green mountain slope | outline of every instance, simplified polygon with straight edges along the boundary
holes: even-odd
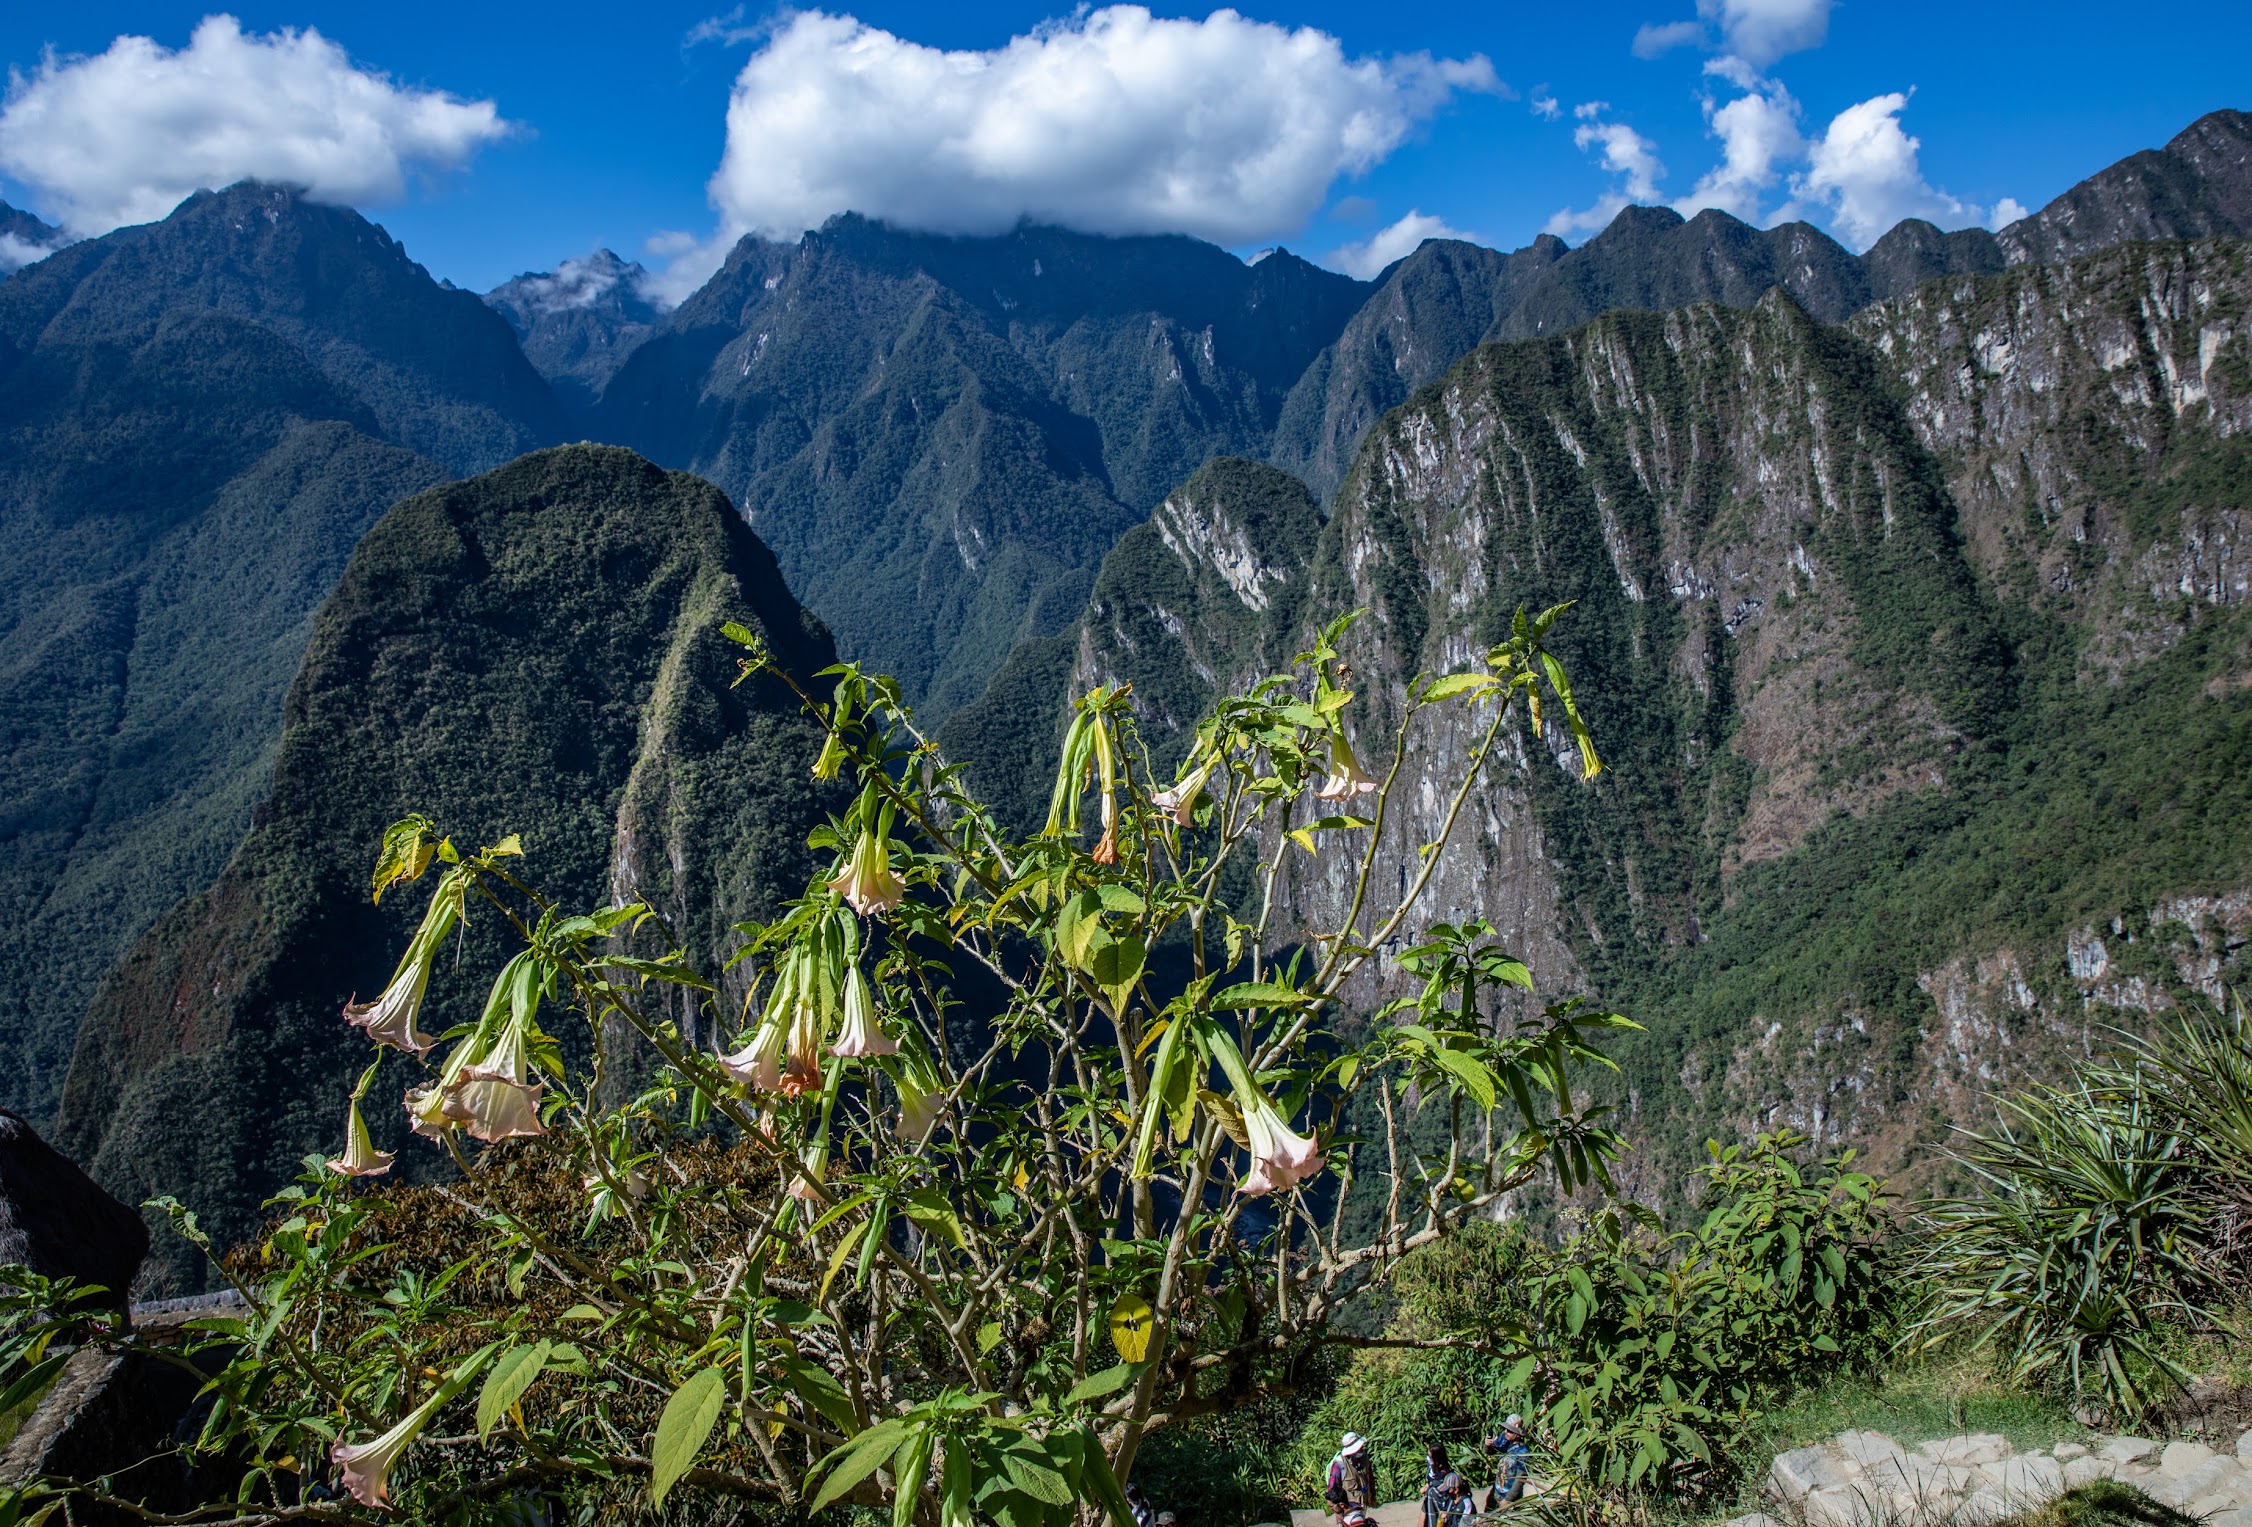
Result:
[[[954,239],[904,233],[846,216],[788,247],[746,239],[716,276],[619,370],[593,418],[597,432],[720,483],[774,548],[793,588],[837,630],[842,651],[896,674],[935,715],[977,696],[1015,640],[1053,634],[1080,611],[1103,553],[1175,484],[1217,453],[1263,454],[1287,392],[1364,299],[1367,287],[1279,252],[1250,267],[1219,249],[1184,238],[1107,239],[1033,227],[996,239]]]
[[[1061,697],[1096,684],[1130,684],[1163,768],[1169,767],[1223,684],[1248,668],[1288,661],[1271,643],[1294,633],[1306,566],[1321,531],[1321,514],[1302,481],[1258,462],[1223,456],[1210,462],[1159,505],[1149,519],[1127,531],[1103,561],[1086,613],[1058,636],[1021,645],[981,698],[949,716],[938,737],[948,756],[971,760],[971,785],[1022,832],[1036,830],[1045,815],[1053,781],[1054,755],[1068,717]]]
[[[611,447],[577,446],[536,453],[484,476],[424,493],[393,508],[363,540],[321,611],[286,705],[270,790],[218,878],[157,921],[103,984],[87,1013],[64,1091],[57,1139],[125,1200],[180,1190],[224,1241],[249,1230],[258,1204],[307,1151],[335,1145],[338,1100],[368,1047],[338,1016],[346,998],[380,991],[420,910],[412,890],[371,906],[365,877],[384,824],[420,809],[467,845],[521,832],[531,871],[548,890],[588,907],[631,896],[651,900],[700,948],[718,953],[727,925],[801,889],[810,867],[804,842],[818,805],[807,766],[819,742],[778,683],[729,689],[735,669],[718,624],[733,618],[765,632],[789,667],[807,673],[831,660],[829,638],[790,598],[766,552],[715,488]],[[474,930],[426,1028],[474,1017],[486,931]],[[369,1121],[386,1144],[405,1131],[397,1111],[372,1106]],[[165,1275],[191,1281],[194,1270],[176,1259]]]
[[[39,1117],[53,1108],[76,1026],[97,976],[163,908],[213,875],[241,833],[270,763],[281,697],[301,653],[309,619],[361,534],[395,500],[552,438],[555,405],[503,321],[470,296],[444,289],[369,222],[278,190],[248,185],[189,199],[169,220],[73,245],[0,283],[0,555],[13,574],[0,588],[0,909],[20,934],[0,961],[0,1102]]]
[[[1270,669],[1320,615],[1366,606],[1352,657],[1372,696],[1475,659],[1520,603],[1579,601],[1558,637],[1612,771],[1583,784],[1567,737],[1527,737],[1474,801],[1463,826],[1477,848],[1441,875],[1428,916],[1493,920],[1552,990],[1593,989],[1652,1028],[1626,1050],[1621,1095],[1646,1146],[1636,1169],[1664,1192],[1705,1132],[1787,1120],[1827,1140],[1873,1143],[1891,1166],[1995,1080],[2059,1069],[2106,1014],[2141,1011],[2181,981],[2217,993],[2252,926],[2252,569],[2241,553],[2252,527],[2252,261],[2242,243],[2133,245],[2066,264],[1935,282],[1831,328],[1774,292],[1752,307],[1609,315],[1559,339],[1485,346],[1381,423],[1363,446],[1314,550],[1276,568],[1304,592],[1227,657],[1215,634],[1244,630],[1254,612],[1174,618],[1183,591],[1221,578],[1157,536],[1122,541],[1101,578],[1141,602],[1082,625],[1066,683],[1189,670],[1216,684]],[[1286,860],[1293,911],[1326,913],[1347,887],[1335,851]],[[1406,873],[1440,803],[1413,801],[1389,828],[1377,874]],[[948,748],[1005,786],[1012,766],[950,729]],[[1160,736],[1179,722],[1160,689],[1141,715]]]

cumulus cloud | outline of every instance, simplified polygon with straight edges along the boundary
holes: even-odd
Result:
[[[1607,103],[1591,101],[1575,108],[1574,115],[1582,120],[1574,133],[1574,142],[1582,151],[1595,150],[1604,169],[1618,177],[1613,189],[1586,209],[1561,209],[1548,222],[1544,231],[1558,235],[1599,230],[1628,205],[1657,200],[1657,182],[1667,174],[1664,165],[1658,160],[1653,143],[1626,124],[1601,120]]]
[[[1708,99],[1703,107],[1710,133],[1722,143],[1722,161],[1701,177],[1689,194],[1673,203],[1686,217],[1706,208],[1717,208],[1747,221],[1760,222],[1762,201],[1783,176],[1783,166],[1800,159],[1807,150],[1798,126],[1800,106],[1780,84],[1761,80],[1757,90],[1720,105]]]
[[[1636,58],[1654,59],[1677,47],[1702,43],[1707,35],[1701,22],[1688,20],[1662,24],[1645,24],[1637,29],[1631,49]]]
[[[1395,261],[1412,253],[1428,239],[1469,240],[1472,236],[1447,224],[1443,219],[1412,210],[1406,216],[1371,235],[1368,239],[1345,245],[1332,252],[1324,263],[1362,280],[1371,279]]]
[[[1787,55],[1819,46],[1825,41],[1829,16],[1834,0],[1697,0],[1698,19],[1641,25],[1631,46],[1637,58],[1652,59],[1683,45],[1717,46],[1758,70]]]
[[[2012,197],[2004,196],[1990,209],[1986,221],[1987,227],[1998,230],[2031,215],[2031,210]]]
[[[409,171],[442,172],[462,166],[479,148],[512,132],[493,102],[401,85],[382,73],[356,68],[341,48],[312,28],[246,35],[232,16],[212,15],[198,24],[187,47],[174,51],[142,36],[121,35],[101,55],[46,55],[34,72],[13,77],[0,113],[0,170],[34,189],[70,231],[85,235],[162,217],[193,190],[254,178],[295,186],[322,200],[366,205],[402,198]]]
[[[747,61],[731,92],[725,153],[709,189],[722,221],[718,237],[682,263],[708,267],[743,232],[788,239],[846,209],[938,233],[994,233],[1031,219],[1102,233],[1183,232],[1227,244],[1261,243],[1295,231],[1323,204],[1334,181],[1373,168],[1459,92],[1506,93],[1486,58],[1348,58],[1337,38],[1311,28],[1288,29],[1220,9],[1201,21],[1158,19],[1138,5],[1115,5],[1049,24],[989,51],[946,51],[916,44],[847,16],[804,11],[788,17]]]
[[[1835,117],[1821,138],[1810,145],[1808,169],[1793,182],[1798,202],[1828,208],[1834,228],[1848,245],[1862,250],[1903,218],[1917,217],[1955,226],[1985,221],[1978,209],[1928,184],[1918,164],[1921,140],[1905,132],[1899,119],[1909,100],[1905,92],[1891,92],[1850,106]]]

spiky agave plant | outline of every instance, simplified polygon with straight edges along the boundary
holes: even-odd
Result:
[[[2041,1088],[1999,1100],[2000,1120],[1993,1133],[1968,1132],[1955,1158],[1977,1179],[1972,1193],[1929,1205],[1928,1308],[1909,1334],[1910,1345],[1926,1348],[1967,1335],[2021,1382],[2062,1380],[2077,1403],[2098,1399],[2122,1419],[2144,1415],[2189,1378],[2164,1350],[2176,1327],[2211,1323],[2220,1287],[2209,1241],[2212,1200],[2192,1131],[2146,1058],[2091,1068],[2073,1088]]]

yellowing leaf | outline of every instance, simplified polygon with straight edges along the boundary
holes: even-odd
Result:
[[[1146,1358],[1154,1325],[1154,1312],[1147,1300],[1137,1293],[1127,1292],[1114,1303],[1109,1318],[1109,1328],[1112,1344],[1124,1361],[1129,1364],[1142,1362]]]

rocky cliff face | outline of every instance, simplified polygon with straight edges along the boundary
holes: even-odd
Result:
[[[2139,152],[2075,185],[2033,215],[2001,231],[1998,240],[2012,263],[2061,261],[2130,241],[2252,236],[2252,113],[2223,109],[2201,117],[2159,149]]]
[[[1232,667],[1204,632],[1241,628],[1252,612],[1182,621],[1183,589],[1225,582],[1182,536],[1123,541],[1102,575],[1115,597],[1070,655],[1073,681],[1184,668],[1221,683],[1264,670],[1321,616],[1365,606],[1351,649],[1369,700],[1355,724],[1373,736],[1408,676],[1473,664],[1518,606],[1576,599],[1557,636],[1612,772],[1584,783],[1566,737],[1521,735],[1473,800],[1426,915],[1492,920],[1550,990],[1592,990],[1638,1014],[1652,1031],[1627,1047],[1621,1094],[1645,1142],[1646,1187],[1662,1192],[1703,1132],[1788,1120],[1832,1142],[1874,1142],[1890,1167],[1976,1103],[1988,1079],[2056,1068],[2111,1001],[2147,999],[2179,975],[2205,991],[2235,970],[2252,833],[2214,826],[2252,797],[2252,630],[2240,557],[2252,378],[2243,368],[2252,280],[2241,244],[2135,245],[2069,264],[1936,282],[1830,328],[1775,291],[1751,308],[1609,315],[1559,339],[1483,347],[1370,433],[1304,573],[1301,611],[1249,641]],[[1342,908],[1346,853],[1289,857],[1288,905],[1310,919]],[[1427,793],[1406,801],[1380,850],[1378,877],[1404,879],[1445,806]],[[2146,988],[2107,986],[2078,948],[2111,926],[2150,952]],[[1469,746],[1460,721],[1424,735],[1413,765],[1443,771]],[[1178,720],[1162,702],[1142,712],[1159,733]]]
[[[819,809],[807,768],[818,741],[778,683],[730,688],[735,669],[717,626],[730,618],[764,631],[787,666],[809,673],[831,659],[828,637],[788,596],[770,557],[714,488],[611,447],[554,449],[397,505],[363,540],[320,614],[286,707],[270,793],[223,872],[158,922],[102,984],[83,1026],[64,1091],[58,1138],[100,1180],[131,1201],[177,1191],[225,1243],[252,1228],[257,1206],[305,1152],[334,1145],[341,1100],[368,1047],[338,1016],[345,999],[382,988],[421,909],[414,890],[371,906],[365,877],[385,823],[420,810],[465,845],[522,833],[528,873],[561,902],[588,907],[647,898],[705,954],[720,953],[728,925],[802,889],[810,867],[803,840]],[[434,987],[430,1031],[475,1017],[499,935],[476,919],[455,976]],[[373,1107],[369,1123],[386,1143],[405,1132],[397,1111]],[[394,1057],[379,1096],[396,1095],[409,1069]],[[192,1283],[199,1271],[175,1254],[165,1276]]]

